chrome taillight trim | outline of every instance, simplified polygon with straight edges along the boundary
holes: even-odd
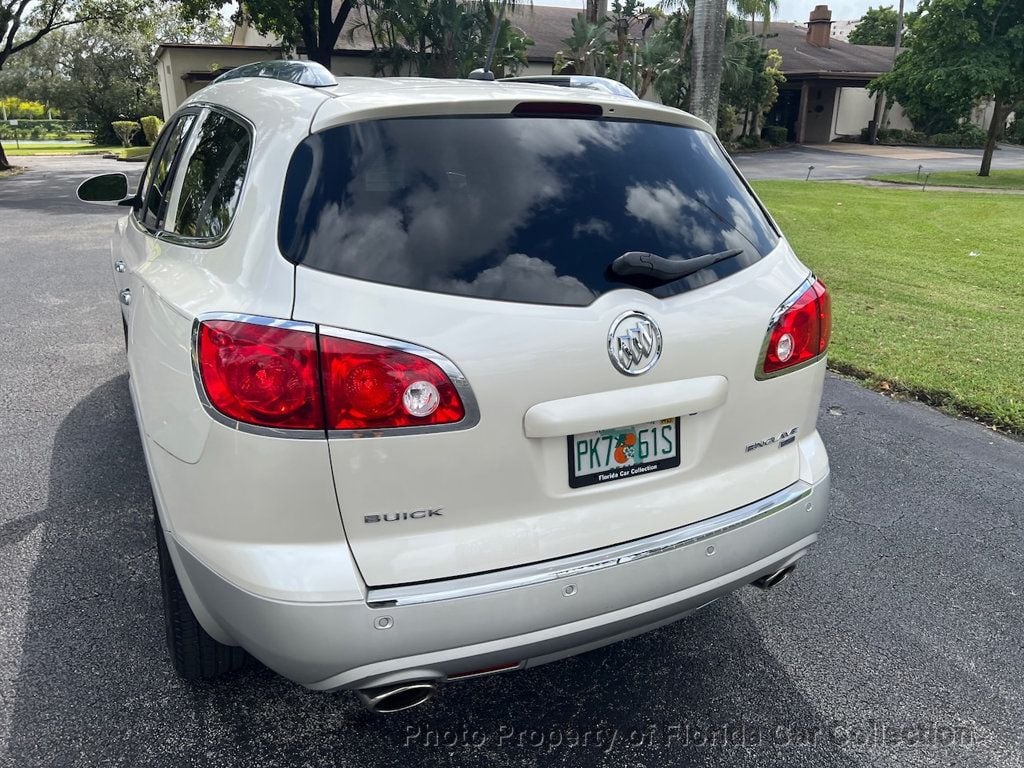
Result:
[[[818,280],[812,272],[804,280],[779,306],[772,315],[766,330],[755,367],[755,379],[759,381],[769,380],[790,373],[804,369],[827,357],[827,350],[800,363],[772,372],[767,372],[763,369],[772,333],[782,317],[809,288]]]
[[[237,431],[256,435],[296,439],[332,439],[386,437],[466,430],[476,426],[480,418],[479,407],[468,381],[460,369],[448,358],[434,350],[404,341],[361,332],[318,325],[310,322],[289,320],[242,313],[224,312],[209,312],[198,315],[193,322],[191,334],[191,356],[193,377],[198,397],[206,413],[217,422]],[[288,429],[256,425],[234,419],[217,410],[209,400],[201,376],[198,354],[198,339],[200,324],[212,320],[222,320],[262,325],[294,331],[323,335],[370,344],[416,355],[434,362],[451,380],[462,402],[465,412],[462,420],[448,424],[401,427],[369,430]]]
[[[294,331],[316,334],[316,326],[313,324],[249,314],[224,312],[210,312],[201,314],[194,319],[191,335],[191,353],[193,377],[199,399],[206,413],[217,422],[237,431],[255,435],[296,439],[324,439],[326,432],[322,429],[295,429],[277,428],[241,422],[226,415],[214,407],[207,395],[200,371],[198,352],[198,338],[200,326],[204,321],[222,320],[268,326]]]
[[[370,608],[390,608],[477,596],[574,577],[660,555],[733,530],[773,515],[809,498],[815,489],[812,485],[801,480],[774,494],[734,510],[672,530],[625,543],[581,554],[488,573],[409,585],[368,589],[366,600]]]
[[[327,430],[327,436],[332,439],[388,437],[438,433],[471,429],[479,423],[480,413],[476,399],[467,379],[460,369],[449,359],[435,350],[409,342],[357,331],[325,326],[320,326],[319,331],[322,335],[379,346],[415,355],[426,359],[437,365],[446,375],[455,387],[464,407],[464,416],[460,421],[447,424],[399,427],[371,430]]]

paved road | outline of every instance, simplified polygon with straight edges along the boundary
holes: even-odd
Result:
[[[798,147],[773,151],[737,154],[734,158],[742,171],[749,179],[806,179],[809,165],[814,167],[811,173],[811,180],[864,178],[871,175],[894,173],[916,173],[920,164],[923,173],[958,170],[979,170],[982,150],[950,150],[908,147],[894,148],[857,145],[835,145],[827,151],[817,147]],[[1000,146],[994,156],[993,169],[1024,169],[1024,147]]]
[[[1024,538],[1021,527],[1024,445],[918,405],[890,400],[838,378],[829,378],[819,423],[832,454],[834,498],[822,543],[788,583],[771,593],[744,590],[669,628],[544,668],[450,685],[434,704],[397,716],[379,719],[362,711],[350,695],[311,693],[258,668],[220,685],[187,685],[174,677],[165,658],[146,476],[130,408],[105,240],[116,214],[109,209],[79,206],[70,198],[76,180],[103,162],[37,161],[33,172],[0,182],[0,724],[0,765],[22,768],[69,766],[447,766],[601,765],[606,766],[1019,766],[1024,765],[1024,717],[1021,597],[1024,592]]]

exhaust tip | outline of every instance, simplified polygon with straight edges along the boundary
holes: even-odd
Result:
[[[410,709],[425,703],[432,699],[437,694],[437,685],[431,682],[415,682],[361,690],[357,691],[358,697],[365,708],[372,712],[380,714],[390,714]]]
[[[753,586],[763,590],[772,589],[787,579],[795,569],[795,563],[789,565],[774,573],[764,576],[752,582]]]

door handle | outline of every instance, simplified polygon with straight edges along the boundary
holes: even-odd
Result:
[[[116,260],[113,265],[114,271],[117,273],[125,273],[127,268],[125,262],[122,260]]]
[[[130,306],[131,302],[131,293],[130,289],[126,288],[121,290],[119,294],[121,303],[125,306]]]

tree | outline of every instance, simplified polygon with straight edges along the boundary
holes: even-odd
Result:
[[[753,36],[757,35],[755,21],[758,16],[762,19],[761,48],[765,49],[767,37],[771,34],[770,24],[773,14],[779,10],[779,0],[734,0],[734,4],[741,17],[749,20],[749,34]]]
[[[717,124],[717,119],[723,68],[727,11],[727,0],[695,0],[693,14],[692,75],[690,93],[690,111],[707,122],[713,127]]]
[[[756,34],[755,22],[756,16],[761,12],[761,0],[734,0],[734,4],[741,17],[745,19],[749,19],[749,34],[752,36]]]
[[[727,42],[725,62],[730,62],[729,50],[733,49],[733,64],[726,66],[723,79],[722,101],[737,110],[742,110],[744,114],[742,135],[757,138],[760,134],[759,122],[775,103],[779,93],[779,86],[786,80],[781,71],[782,58],[777,50],[762,51],[752,38],[740,38],[731,47]]]
[[[113,123],[123,121],[137,122],[142,116],[162,113],[155,69],[152,62],[155,45],[151,30],[142,25],[129,29],[114,27],[106,22],[88,22],[75,30],[68,40],[69,46],[61,58],[63,80],[55,96],[65,114],[74,116],[79,122],[95,127],[97,144],[125,140],[111,127]]]
[[[57,31],[92,20],[129,18],[142,4],[144,0],[36,0],[0,0],[0,73],[11,58],[30,49]],[[11,167],[0,142],[0,171]]]
[[[286,47],[301,48],[308,58],[330,69],[332,55],[347,19],[356,4],[354,0],[343,0],[335,6],[334,0],[240,0],[240,11],[235,14],[235,22],[250,22],[259,33],[277,36]],[[225,6],[238,4],[238,0],[182,0],[186,18],[206,18],[213,12]]]
[[[946,105],[954,115],[967,115],[974,104],[993,101],[994,107],[979,176],[989,176],[995,144],[1004,128],[1009,106],[1024,99],[1024,4],[1017,0],[923,0],[919,7],[921,15],[914,25],[905,50],[898,58],[894,69],[870,84],[874,93],[883,90],[905,106],[923,98]],[[915,119],[908,107],[908,115]]]
[[[680,64],[677,47],[668,35],[659,33],[645,39],[636,47],[635,64],[630,64],[630,86],[642,100],[653,86],[657,90],[659,83],[671,76]]]
[[[445,77],[465,77],[468,73],[484,64],[499,14],[499,3],[486,0],[472,4],[451,0],[364,0],[365,19],[352,27],[352,34],[362,27],[368,30],[374,46],[374,58],[377,71],[396,76],[412,73],[422,76]],[[502,18],[498,30],[492,69],[505,74],[514,74],[527,65],[527,49],[533,42],[506,18]]]
[[[110,124],[112,128],[124,147],[130,147],[135,136],[140,131],[140,124],[135,121],[114,121]]]
[[[898,14],[892,6],[881,6],[877,8],[869,7],[848,37],[848,41],[853,44],[881,46],[893,46],[895,40]],[[908,31],[919,16],[919,12],[907,12],[904,16],[904,29]]]
[[[0,72],[0,94],[44,102],[47,108],[60,108],[56,100],[57,90],[62,82],[61,57],[68,48],[69,37],[74,31],[74,27],[57,30],[46,36],[34,45],[24,50],[16,56],[11,57]]]
[[[779,10],[779,4],[778,0],[761,0],[760,5],[760,11],[762,18],[762,26],[761,47],[763,50],[766,46],[767,39],[771,32],[771,23],[772,15]]]
[[[158,42],[212,42],[222,40],[231,27],[218,15],[193,23],[183,22],[177,3],[163,3],[138,10],[130,19],[89,21],[55,31],[12,59],[0,74],[0,92],[44,101],[46,107],[60,109],[65,117],[96,128],[96,142],[107,144],[119,141],[110,123],[124,119],[134,121],[148,114],[162,114],[153,59]]]
[[[569,72],[580,75],[604,75],[607,64],[608,28],[605,20],[595,23],[589,21],[583,13],[579,13],[571,22],[572,34],[562,41],[567,51],[559,51],[556,55],[555,72]]]
[[[614,56],[615,78],[622,83],[627,64],[627,49],[631,50],[631,33],[635,27],[642,26],[641,34],[644,34],[653,24],[656,18],[661,15],[660,9],[648,10],[643,4],[642,0],[613,0],[610,12],[607,17],[607,23],[615,39],[614,46]]]

